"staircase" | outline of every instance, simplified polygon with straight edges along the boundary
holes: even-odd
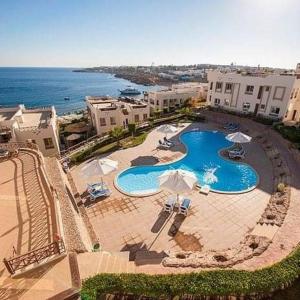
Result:
[[[80,273],[81,280],[91,276],[95,275],[99,273],[135,273],[136,269],[135,263],[129,260],[129,252],[113,252],[102,251],[98,252],[90,252],[82,253],[77,255],[77,259]]]

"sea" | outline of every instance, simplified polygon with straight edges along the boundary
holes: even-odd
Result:
[[[15,106],[18,104],[23,104],[27,107],[47,106],[54,105],[58,114],[61,115],[76,111],[83,110],[86,106],[84,100],[86,95],[99,95],[120,96],[119,91],[129,86],[136,88],[142,92],[147,91],[158,90],[161,86],[147,86],[135,84],[125,79],[117,78],[112,74],[104,73],[73,72],[74,68],[6,68],[2,67],[0,70],[0,106]],[[69,97],[69,100],[65,100],[64,97]]]

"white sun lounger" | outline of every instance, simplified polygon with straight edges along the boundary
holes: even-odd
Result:
[[[168,149],[172,146],[169,144],[165,143],[160,140],[159,139],[159,143],[158,147],[165,148],[166,149]]]
[[[173,195],[169,197],[164,205],[164,211],[167,212],[172,213],[176,204],[176,196]]]
[[[234,158],[239,158],[243,159],[245,158],[245,154],[246,154],[245,150],[240,151],[242,152],[238,152],[230,153],[229,151],[229,158],[233,159]]]
[[[189,208],[190,208],[191,200],[186,198],[182,201],[182,202],[179,208],[179,209],[178,213],[180,214],[184,214],[182,215],[187,216]]]
[[[207,195],[210,191],[210,186],[208,185],[204,185],[200,187],[200,193]]]

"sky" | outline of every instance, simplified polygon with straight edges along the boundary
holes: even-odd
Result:
[[[81,67],[89,67],[103,65],[150,65],[171,64],[176,65],[205,63],[218,64],[227,64],[234,63],[242,65],[294,68],[300,60],[300,0],[294,0],[13,0],[0,0],[0,66]]]

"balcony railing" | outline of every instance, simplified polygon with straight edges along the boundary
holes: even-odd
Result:
[[[16,271],[21,270],[32,264],[39,263],[43,260],[54,255],[63,253],[66,251],[65,246],[63,240],[58,240],[60,241],[57,241],[27,253],[19,256],[8,259],[3,258],[5,259],[3,261],[6,267],[10,274],[14,275]]]

